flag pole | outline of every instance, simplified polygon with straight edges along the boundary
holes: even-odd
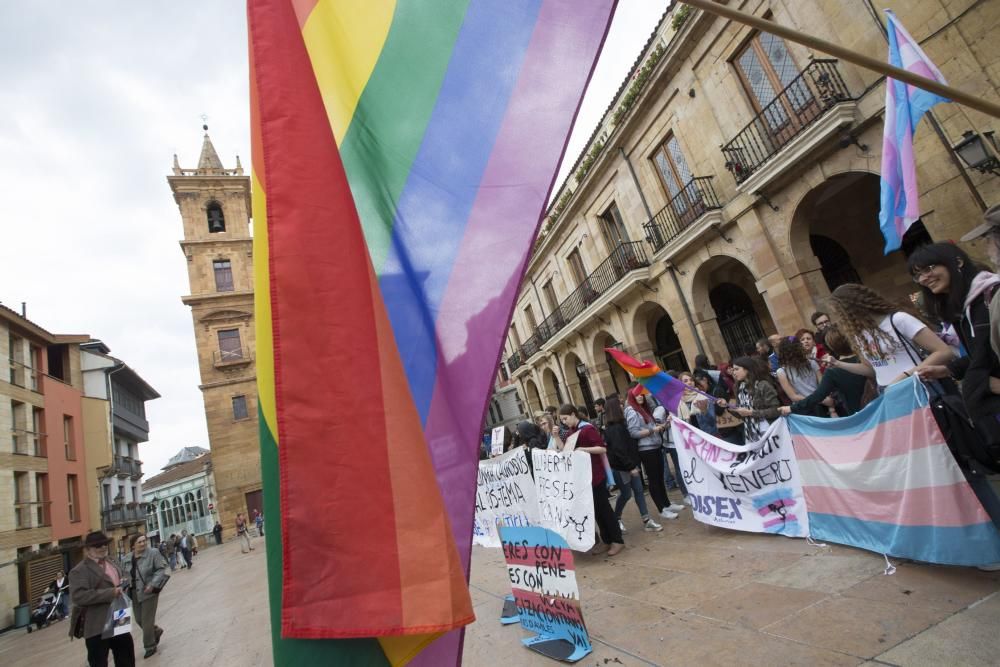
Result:
[[[678,0],[683,3],[778,36],[837,57],[854,64],[945,97],[955,102],[989,115],[995,118],[1000,118],[1000,105],[969,94],[961,90],[915,74],[877,59],[773,22],[709,0]]]

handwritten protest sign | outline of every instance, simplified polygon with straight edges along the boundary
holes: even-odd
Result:
[[[679,459],[684,482],[690,494],[694,516],[701,522],[721,527],[754,532],[768,532],[794,537],[806,537],[809,533],[809,521],[802,488],[802,480],[785,419],[776,420],[758,442],[737,446],[712,436],[683,421],[671,419],[671,428]]]
[[[565,539],[572,549],[583,551],[593,548],[595,541],[595,529],[594,506],[591,485],[592,477],[590,455],[583,452],[561,452],[554,450],[532,449],[532,454],[538,510],[538,525],[552,530]]]
[[[548,657],[570,662],[576,662],[591,652],[592,648],[582,615],[572,553],[566,541],[552,531],[541,527],[518,528],[500,527],[500,533],[514,598],[521,624],[526,630],[537,633],[537,636],[522,640],[525,646]]]
[[[528,465],[524,447],[519,447],[500,457],[480,462],[479,465],[473,538],[474,543],[487,547],[501,547],[500,539],[497,529],[497,522],[505,526],[529,526],[538,524],[538,504],[534,485]]]
[[[490,457],[495,457],[500,455],[503,453],[505,430],[502,425],[492,429],[491,436],[491,446]]]

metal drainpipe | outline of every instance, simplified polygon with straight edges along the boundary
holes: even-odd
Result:
[[[698,352],[703,355],[706,354],[704,346],[694,322],[693,318],[689,305],[676,276],[675,267],[671,264],[667,267],[671,277],[693,335]],[[638,193],[649,221],[654,217],[642,190],[631,162],[623,147],[619,146],[619,151],[623,159],[626,164],[634,185]]]

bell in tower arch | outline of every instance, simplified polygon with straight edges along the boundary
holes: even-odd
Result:
[[[225,221],[221,205],[217,201],[212,201],[207,205],[206,210],[208,225],[209,233],[216,233],[225,232]]]

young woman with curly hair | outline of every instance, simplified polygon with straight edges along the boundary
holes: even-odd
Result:
[[[817,360],[820,363],[822,371],[822,359],[826,356],[827,352],[824,346],[816,340],[816,336],[814,332],[806,328],[802,328],[796,332],[795,337],[803,348],[808,358]]]
[[[791,401],[800,401],[814,392],[820,383],[821,375],[818,362],[809,356],[806,347],[795,337],[783,338],[778,347],[779,366],[776,377],[782,389]],[[819,416],[827,416],[834,403],[830,400],[826,409],[818,409],[813,413]]]
[[[823,376],[816,390],[803,399],[797,400],[790,406],[781,408],[782,415],[796,414],[813,415],[828,398],[836,392],[842,400],[841,406],[843,411],[840,416],[848,416],[860,410],[866,383],[864,376],[851,373],[842,368],[830,368]],[[859,358],[854,354],[848,341],[835,324],[825,329],[826,345],[832,355],[842,362],[860,364]]]
[[[780,401],[766,362],[756,357],[738,357],[732,361],[732,374],[737,383],[737,407],[733,407],[728,401],[721,399],[717,402],[718,407],[726,408],[743,419],[744,439],[746,443],[757,442],[767,430],[771,421],[779,416]]]
[[[952,360],[954,353],[909,307],[892,303],[870,288],[863,285],[848,283],[835,289],[829,300],[839,327],[863,363],[852,363],[830,358],[831,366],[875,379],[880,387],[888,386],[928,367],[945,365]],[[916,349],[925,351],[926,356],[921,362],[915,354]]]

